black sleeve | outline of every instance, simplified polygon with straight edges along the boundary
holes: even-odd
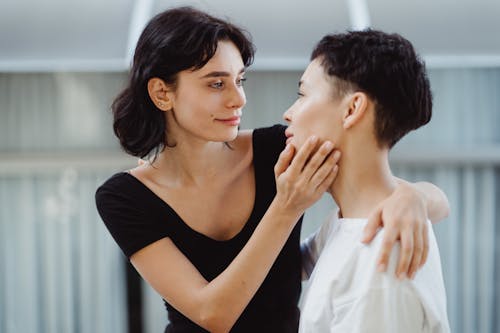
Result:
[[[109,179],[101,186],[97,189],[95,197],[97,209],[103,221],[110,233],[125,255],[129,257],[137,251],[158,240],[168,236],[168,232],[165,226],[165,222],[155,220],[149,212],[150,206],[144,194],[138,186],[129,180],[125,174],[117,174]]]

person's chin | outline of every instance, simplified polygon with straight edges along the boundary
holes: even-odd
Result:
[[[239,126],[237,127],[231,128],[225,136],[224,134],[224,140],[221,140],[225,142],[230,142],[235,140],[237,138],[239,131]]]
[[[294,147],[296,151],[300,150],[300,148],[304,145],[304,141],[299,139],[295,137],[293,137],[291,141],[290,139],[290,144]]]

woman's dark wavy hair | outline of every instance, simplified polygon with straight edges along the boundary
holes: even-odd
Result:
[[[184,70],[197,70],[204,66],[214,55],[219,41],[228,40],[234,43],[240,52],[244,65],[248,66],[252,63],[255,50],[248,33],[236,26],[224,20],[216,18],[208,14],[191,7],[180,7],[165,11],[152,18],[143,31],[139,39],[136,47],[127,87],[119,94],[112,104],[113,122],[114,131],[123,149],[131,155],[143,158],[151,154],[155,156],[166,147],[166,123],[165,112],[158,109],[150,99],[147,88],[148,81],[156,76],[175,88],[177,81],[177,74]]]
[[[430,121],[432,114],[432,96],[424,62],[419,58],[410,42],[398,34],[390,34],[375,30],[354,31],[340,34],[327,35],[318,43],[311,55],[311,60],[319,58],[325,71],[333,80],[335,88],[341,95],[351,91],[362,91],[375,101],[375,134],[379,144],[391,147],[408,132],[426,124]]]

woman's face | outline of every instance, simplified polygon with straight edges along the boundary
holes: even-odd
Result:
[[[206,141],[232,141],[236,137],[242,113],[242,109],[247,102],[243,88],[245,69],[239,49],[231,41],[219,41],[217,49],[213,57],[200,69],[195,71],[187,70],[180,72],[178,76],[177,88],[172,94],[173,108],[167,124],[169,132],[189,134]]]
[[[297,149],[301,147],[307,138],[312,135],[316,135],[321,141],[330,140],[338,147],[340,138],[342,131],[342,117],[343,98],[334,98],[333,84],[325,72],[319,60],[315,59],[309,65],[302,76],[299,85],[298,97],[294,104],[284,113],[284,119],[290,124],[286,131],[287,138],[287,143],[293,144]]]

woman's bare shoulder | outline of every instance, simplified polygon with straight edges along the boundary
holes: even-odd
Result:
[[[229,143],[234,149],[244,151],[248,151],[252,149],[252,141],[253,129],[247,129],[243,130],[239,130],[237,137],[233,141]]]
[[[238,133],[236,140],[241,139],[247,140],[251,140],[253,133],[254,130],[252,129],[243,129],[245,130],[240,130]]]

